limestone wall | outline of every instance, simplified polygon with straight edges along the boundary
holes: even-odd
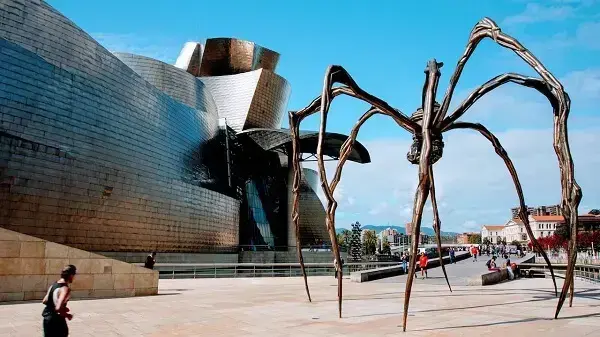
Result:
[[[158,294],[158,272],[119,261],[107,258],[103,256],[0,228],[0,301],[42,300],[50,284],[59,279],[61,269],[68,264],[74,264],[77,268],[77,274],[72,287],[73,299],[140,296]]]

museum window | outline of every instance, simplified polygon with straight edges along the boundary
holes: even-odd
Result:
[[[275,239],[271,231],[271,228],[261,199],[254,181],[249,180],[246,185],[246,194],[248,205],[248,218],[253,220],[256,225],[258,232],[253,233],[253,236],[257,238],[257,240],[252,240],[256,243],[262,241],[267,245],[273,248]],[[256,237],[260,235],[260,238]]]

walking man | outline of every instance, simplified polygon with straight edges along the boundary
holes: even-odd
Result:
[[[450,258],[450,262],[451,264],[456,263],[455,260],[455,253],[454,248],[451,248],[449,254]]]
[[[56,282],[51,285],[42,302],[46,306],[42,312],[43,320],[43,329],[45,337],[67,337],[69,334],[68,326],[66,320],[71,320],[73,315],[68,313],[70,310],[67,306],[71,293],[70,285],[73,281],[76,273],[76,267],[73,265],[67,265],[61,272],[61,278]]]
[[[421,252],[421,256],[419,260],[419,264],[421,271],[421,275],[423,279],[426,278],[427,278],[427,267],[428,259],[427,255],[423,252],[422,254]]]
[[[473,257],[473,262],[477,262],[477,247],[473,246],[471,248],[471,253]]]
[[[401,259],[403,271],[404,271],[404,274],[407,274],[407,255],[404,254],[406,253],[402,253]]]

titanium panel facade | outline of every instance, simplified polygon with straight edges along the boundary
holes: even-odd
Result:
[[[172,65],[167,64],[158,60],[143,56],[127,53],[112,53],[120,60],[144,79],[154,86],[178,101],[200,111],[211,122],[211,129],[216,129],[218,126],[218,116],[217,107],[209,91],[202,82],[189,73]]]
[[[299,212],[300,241],[302,246],[314,245],[318,243],[323,243],[329,246],[331,242],[326,228],[325,217],[326,215],[324,207],[316,191],[319,191],[319,178],[317,172],[311,169],[303,168],[303,173],[299,188],[299,207]],[[296,239],[295,228],[291,217],[291,213],[288,212],[287,222],[288,232],[288,247],[296,247]],[[288,210],[291,210],[293,201],[292,184],[288,184]],[[288,167],[288,182],[293,180],[293,170]]]
[[[282,77],[268,70],[261,69],[235,75],[229,75],[199,78],[210,91],[218,107],[219,117],[226,118],[228,126],[237,132],[251,128],[265,128],[278,129],[285,114],[288,99],[291,91],[288,82]]]
[[[252,42],[230,38],[211,38],[206,40],[202,58],[199,76],[217,76],[238,74],[253,71],[259,69],[269,70],[274,72],[278,62],[279,54],[273,51],[258,45]]]
[[[44,239],[91,251],[164,251],[191,252],[236,250],[238,243],[240,201],[201,187],[192,178],[202,174],[197,167],[186,164],[195,161],[203,144],[217,133],[214,117],[177,101],[150,84],[45,2],[1,0],[0,5],[0,119],[0,226]]]
[[[110,53],[74,24],[43,1],[0,0],[0,227],[89,251],[113,253],[158,251],[176,253],[237,252],[241,246],[256,250],[287,249],[286,242],[295,247],[295,232],[290,235],[288,199],[291,194],[286,157],[282,159],[276,148],[265,148],[264,143],[276,141],[291,89],[286,80],[274,73],[279,54],[250,42],[233,39],[209,39],[204,54],[201,43],[187,43],[175,67],[147,57],[124,53]],[[301,241],[305,244],[329,241],[324,223],[325,212],[313,185],[314,171],[307,171],[301,184]],[[357,142],[352,161],[368,162],[368,152]],[[329,135],[325,141],[337,153],[344,137]],[[265,130],[263,139],[240,134],[243,130]],[[314,136],[305,134],[301,146],[311,149]],[[228,126],[220,126],[219,118],[226,118]]]
[[[256,129],[248,129],[239,133],[240,136],[248,137],[266,151],[271,151],[284,149],[289,152],[292,146],[292,137],[289,129],[270,129],[258,128]],[[326,132],[323,147],[323,153],[328,156],[335,158],[339,156],[341,147],[348,137],[342,134]],[[319,133],[310,131],[299,131],[299,143],[302,153],[307,153],[316,154]],[[370,156],[366,148],[359,142],[355,140],[351,153],[348,158],[349,160],[360,163],[370,163]]]
[[[203,53],[204,47],[202,44],[195,42],[186,42],[179,55],[174,66],[180,69],[184,70],[194,76],[199,76],[201,61]]]

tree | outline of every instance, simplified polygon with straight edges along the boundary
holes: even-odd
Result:
[[[377,243],[377,239],[376,234],[374,230],[367,230],[364,235],[363,240],[363,246],[365,255],[373,255],[376,253]]]
[[[391,249],[390,244],[387,237],[384,236],[382,242],[382,248],[381,253],[387,255],[391,255]]]
[[[360,222],[355,222],[357,223],[352,224],[352,230],[350,233],[348,248],[348,251],[351,261],[358,261],[362,260],[362,244],[360,239],[362,230]]]
[[[565,223],[566,224],[558,224],[554,234],[559,236],[565,239],[568,239],[570,236],[570,227],[569,225]]]
[[[480,244],[481,242],[481,235],[479,234],[473,234],[468,237],[468,243],[471,244]]]
[[[348,251],[349,246],[352,232],[344,228],[341,232],[336,234],[336,238],[339,246],[342,251]]]
[[[516,246],[517,249],[522,249],[521,247],[521,243],[519,241],[515,240],[513,240],[510,244],[514,246]]]
[[[487,237],[483,239],[482,243],[487,246],[491,245],[491,242],[488,237]]]

